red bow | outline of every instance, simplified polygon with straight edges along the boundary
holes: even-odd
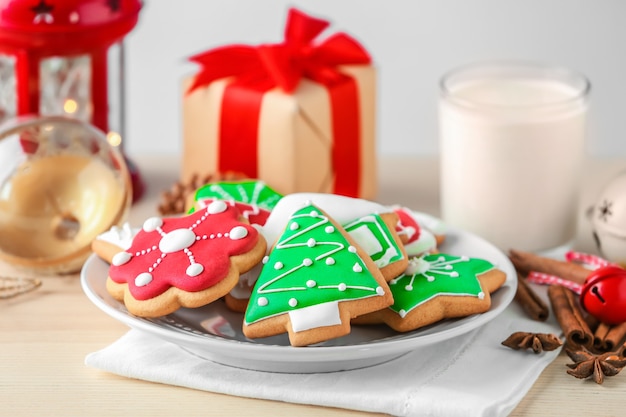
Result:
[[[263,44],[256,47],[244,45],[232,45],[214,49],[192,56],[190,60],[201,65],[201,69],[190,88],[189,92],[225,77],[235,77],[238,83],[249,86],[259,86],[265,89],[269,87],[278,87],[288,93],[295,89],[302,78],[307,78],[330,87],[347,77],[338,70],[338,65],[369,64],[371,59],[368,53],[355,39],[344,33],[336,33],[319,43],[313,43],[317,37],[330,23],[307,15],[292,7],[289,11],[283,42],[276,44]]]

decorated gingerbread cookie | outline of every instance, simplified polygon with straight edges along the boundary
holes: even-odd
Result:
[[[444,222],[437,218],[428,214],[412,210],[406,207],[395,205],[390,208],[399,216],[398,232],[404,243],[406,252],[410,256],[418,256],[423,254],[436,252],[438,247],[445,239],[447,228]]]
[[[113,297],[124,302],[129,312],[138,316],[151,317],[166,315],[182,307],[198,307],[209,303],[225,295],[237,284],[240,274],[250,269],[263,258],[266,248],[265,240],[254,227],[241,218],[238,210],[221,201],[214,201],[205,208],[186,216],[174,218],[149,218],[134,238],[131,246],[112,257],[106,288]]]
[[[388,281],[396,277],[403,272],[408,264],[408,258],[404,247],[396,230],[398,222],[398,216],[393,213],[385,213],[381,214],[374,213],[360,217],[342,226],[370,257],[381,271],[386,280]]]
[[[506,274],[486,260],[445,254],[430,254],[412,258],[406,271],[400,276],[393,280],[389,284],[395,302],[388,308],[357,318],[354,322],[362,324],[373,323],[385,323],[397,331],[404,332],[420,328],[447,318],[455,318],[468,316],[472,314],[486,312],[491,306],[490,294],[502,286],[506,279]]]
[[[241,181],[219,182],[207,184],[195,191],[187,205],[187,210],[191,212],[205,207],[213,201],[220,200],[227,202],[231,205],[236,206],[244,217],[252,224],[264,225],[271,211],[277,203],[283,197],[261,180],[243,180]]]
[[[263,261],[264,265],[254,288],[245,315],[243,331],[248,338],[260,338],[288,332],[290,343],[294,346],[305,346],[345,335],[350,332],[350,320],[356,316],[387,307],[393,302],[388,286],[382,274],[368,255],[359,247],[345,230],[327,214],[309,203],[293,212],[288,218],[286,226],[270,253]]]

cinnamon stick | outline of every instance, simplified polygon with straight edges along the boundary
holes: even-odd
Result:
[[[548,294],[550,302],[556,318],[568,342],[573,345],[578,346],[583,346],[591,350],[594,340],[593,335],[586,322],[583,314],[572,291],[560,285],[551,285],[548,289]]]
[[[547,258],[531,253],[512,249],[509,253],[509,257],[515,268],[525,273],[534,271],[556,276],[581,284],[582,285],[591,271],[579,264],[556,260],[551,258]]]
[[[549,316],[549,309],[547,305],[539,296],[528,284],[522,276],[518,275],[517,291],[515,297],[516,302],[518,302],[531,319],[538,321],[546,321]]]
[[[608,325],[604,323],[599,324],[594,333],[594,347],[597,351],[604,352],[610,352],[621,345],[626,340],[626,322],[616,325]]]

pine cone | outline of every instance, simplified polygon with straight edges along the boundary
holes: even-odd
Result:
[[[223,181],[234,181],[247,178],[244,174],[229,171],[225,173],[216,173],[204,175],[194,174],[187,182],[179,181],[173,184],[170,189],[162,192],[160,201],[158,206],[158,210],[161,215],[179,215],[184,213],[187,200],[197,189],[209,183]]]

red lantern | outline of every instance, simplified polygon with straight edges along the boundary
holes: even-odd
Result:
[[[62,114],[75,117],[96,126],[106,133],[110,144],[120,145],[123,133],[123,51],[121,42],[126,34],[136,25],[141,5],[140,0],[0,0],[0,122],[11,117],[29,114],[54,115]],[[144,188],[135,170],[133,181],[134,198],[138,198]]]

